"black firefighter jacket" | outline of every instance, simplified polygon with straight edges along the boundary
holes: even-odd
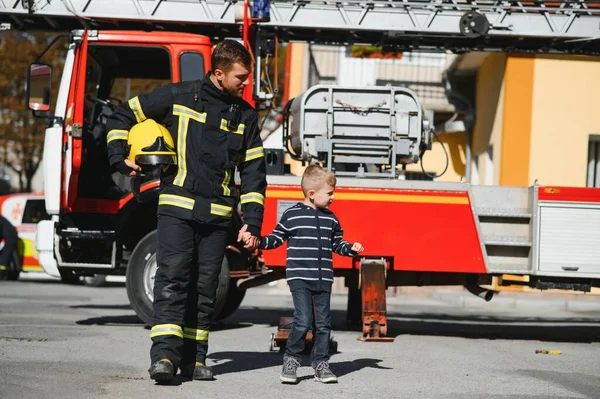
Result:
[[[177,167],[173,166],[162,172],[159,199],[158,213],[220,226],[229,226],[239,196],[245,222],[253,235],[259,236],[262,223],[266,183],[266,169],[263,146],[259,133],[257,114],[247,102],[223,92],[216,88],[207,75],[203,80],[172,84],[158,88],[147,94],[142,94],[120,105],[107,122],[107,139],[109,162],[113,168],[124,160],[128,154],[127,133],[132,126],[147,119],[152,119],[168,128],[174,140],[177,154]],[[230,110],[233,103],[239,106],[239,125],[228,128],[227,119],[232,119]],[[239,194],[234,182],[234,173],[236,165],[240,173],[241,183]]]

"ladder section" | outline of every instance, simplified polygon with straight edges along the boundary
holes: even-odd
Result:
[[[479,223],[480,240],[485,249],[487,259],[487,268],[490,273],[507,273],[522,274],[532,269],[533,243],[533,189],[524,187],[476,186],[471,186],[471,192],[475,215]]]
[[[272,1],[270,8],[270,21],[258,23],[262,30],[276,33],[283,42],[292,40],[331,44],[364,43],[393,46],[412,50],[417,49],[467,51],[467,50],[554,53],[600,54],[600,45],[596,39],[600,33],[599,2],[566,1],[533,1],[415,0],[362,0],[342,2],[334,0]],[[236,20],[236,9],[244,3],[240,0],[0,0],[0,21],[3,29],[23,29],[69,30],[86,26],[93,29],[123,29],[168,30],[194,32],[214,37],[239,36],[239,24]]]

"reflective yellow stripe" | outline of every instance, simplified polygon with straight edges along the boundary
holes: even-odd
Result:
[[[7,269],[7,267],[3,265],[0,265],[0,271],[6,271]]]
[[[201,123],[206,123],[206,113],[201,113],[179,104],[175,104],[173,107],[173,115],[190,118],[197,121]]]
[[[128,101],[129,106],[132,111],[134,114],[138,123],[145,121],[147,119],[143,112],[137,96]]]
[[[220,128],[225,131],[236,134],[242,135],[244,134],[245,126],[245,125],[240,123],[237,128],[237,130],[229,129],[227,126],[227,120],[223,119],[221,119],[221,123]]]
[[[345,200],[379,202],[414,203],[429,203],[442,204],[469,205],[469,199],[465,196],[450,196],[436,195],[433,193],[429,195],[416,195],[396,194],[365,192],[360,193],[350,192],[336,192],[335,197],[336,201]],[[300,200],[305,198],[301,191],[275,190],[271,189],[267,191],[267,196],[279,199],[289,199]]]
[[[107,144],[114,140],[127,140],[128,138],[128,131],[124,130],[120,130],[114,129],[107,134]]]
[[[186,153],[186,148],[187,134],[189,122],[189,118],[185,116],[179,116],[178,133],[177,153],[178,161],[178,172],[174,180],[174,185],[179,186],[183,186],[187,174]]]
[[[216,215],[230,218],[231,216],[232,218],[232,211],[233,211],[232,207],[216,204],[211,204],[211,209],[210,213]]]
[[[225,176],[222,184],[223,190],[223,194],[225,195],[229,195],[232,193],[231,192],[228,186],[230,182],[231,178],[231,170],[229,169],[225,169]]]
[[[254,202],[260,204],[264,206],[264,202],[265,196],[258,192],[250,192],[245,194],[241,195],[241,204],[245,204],[247,203]]]
[[[209,337],[209,330],[201,330],[190,328],[185,327],[183,330],[183,337],[187,339],[190,339],[200,341],[207,341]]]
[[[177,325],[173,324],[160,324],[152,327],[150,335],[150,338],[159,337],[157,336],[173,335],[183,339],[183,332],[181,327]]]
[[[264,157],[264,149],[261,145],[261,147],[257,147],[249,149],[246,152],[245,158],[244,162],[248,162],[248,161],[263,157]]]
[[[185,197],[177,195],[169,194],[159,194],[159,205],[168,205],[175,206],[190,210],[193,210],[194,205],[196,200]]]

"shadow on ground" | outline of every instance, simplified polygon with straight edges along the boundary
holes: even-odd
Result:
[[[600,319],[580,318],[559,319],[555,318],[531,317],[500,317],[485,315],[465,315],[455,316],[442,313],[413,313],[389,312],[388,317],[388,336],[393,337],[408,335],[441,336],[483,339],[532,340],[558,342],[576,342],[583,343],[600,342]],[[292,309],[261,309],[250,307],[242,307],[227,320],[232,323],[241,322],[270,325],[274,327],[274,333],[280,316],[292,316]],[[333,310],[332,315],[332,327],[334,331],[355,331],[360,334],[362,329],[360,324],[346,322],[346,312]]]
[[[215,362],[212,366],[216,376],[225,374],[242,372],[274,367],[282,365],[282,358],[281,354],[274,352],[269,353],[261,352],[243,352],[225,351],[223,352],[209,353],[208,358]],[[336,362],[332,357],[331,366],[332,370],[339,377],[367,368],[383,369],[387,370],[392,368],[380,366],[381,359],[363,358],[350,361]],[[302,361],[302,366],[310,366],[310,360],[308,355],[304,355]],[[310,376],[302,378],[314,378]]]
[[[391,312],[388,315],[388,336],[393,337],[404,335],[442,336],[480,339],[535,340],[557,342],[576,342],[583,343],[600,342],[600,319],[578,318],[563,319],[536,317],[507,317],[483,315],[465,315],[455,316],[444,313],[413,313]],[[273,309],[274,308],[241,307],[230,317],[213,325],[212,331],[228,330],[248,327],[255,324],[272,326],[275,333],[281,316],[292,316],[292,310],[287,308]],[[133,312],[131,314],[95,317],[78,321],[80,325],[122,325],[145,326]],[[334,310],[332,314],[332,326],[334,331],[355,331],[360,334],[361,324],[346,322],[346,312]],[[129,305],[82,305],[74,307],[82,308],[123,310],[129,309]]]
[[[100,305],[90,304],[86,304],[84,305],[76,305],[70,306],[70,308],[75,309],[97,309],[118,310],[132,310],[132,308],[130,304],[113,305]]]

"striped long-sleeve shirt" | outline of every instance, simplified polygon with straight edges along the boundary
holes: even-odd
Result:
[[[288,242],[287,250],[286,273],[287,282],[291,290],[304,287],[318,291],[331,291],[331,286],[333,282],[333,274],[332,251],[344,256],[356,256],[355,252],[351,250],[352,245],[343,239],[343,230],[335,214],[327,209],[315,209],[302,203],[298,203],[284,212],[276,227],[270,235],[261,238],[260,249],[274,249],[280,246],[286,241]]]

